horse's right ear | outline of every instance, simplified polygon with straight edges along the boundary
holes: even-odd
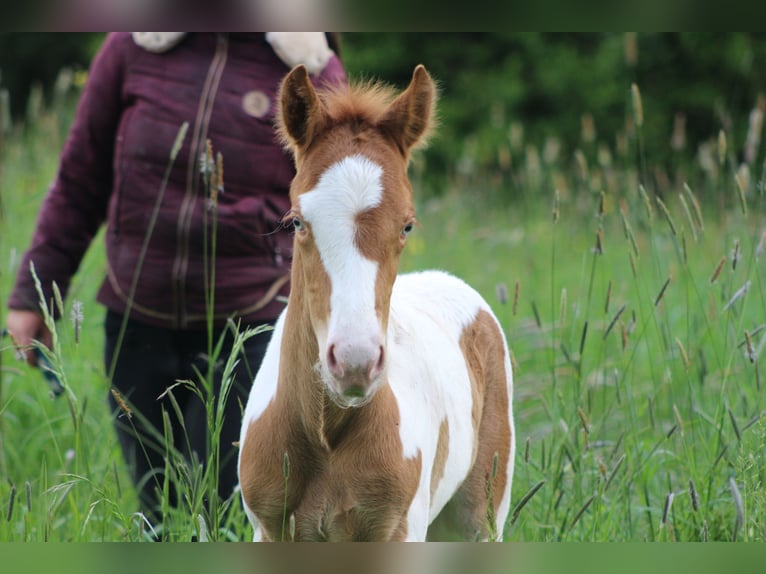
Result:
[[[407,89],[398,96],[392,103],[379,124],[384,131],[397,142],[406,156],[412,148],[425,143],[434,124],[434,110],[437,93],[435,84],[423,65],[418,65],[414,70],[411,82]]]
[[[277,115],[277,130],[280,137],[287,146],[296,154],[307,146],[325,123],[325,112],[304,65],[298,65],[290,71],[281,84],[279,95],[279,109]]]

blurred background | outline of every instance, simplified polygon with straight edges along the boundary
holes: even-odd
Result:
[[[760,73],[766,62],[766,33],[506,33],[347,33],[341,35],[342,57],[352,77],[375,77],[403,87],[416,63],[424,63],[441,85],[441,129],[424,157],[432,173],[444,174],[444,180],[429,177],[429,187],[436,192],[456,176],[487,178],[504,185],[504,193],[516,195],[532,191],[528,182],[513,181],[513,167],[523,160],[563,166],[585,159],[601,166],[617,160],[635,164],[635,116],[631,107],[631,84],[638,86],[647,123],[641,128],[648,180],[660,194],[676,179],[693,180],[697,171],[714,169],[709,160],[721,129],[726,132],[735,163],[754,162],[753,140],[747,150],[748,132],[753,130],[752,121],[760,121],[766,104],[766,74]],[[103,38],[102,34],[2,33],[0,37],[0,85],[14,121],[21,121],[41,100],[51,102],[61,70],[84,70]],[[561,180],[555,187],[572,187]]]
[[[521,33],[342,33],[340,54],[352,79],[378,78],[401,88],[409,82],[414,66],[422,62],[440,84],[439,127],[429,147],[414,157],[411,172],[420,224],[402,257],[401,271],[438,267],[466,279],[490,302],[503,325],[514,362],[517,451],[511,514],[504,533],[507,541],[766,541],[766,397],[761,357],[766,351],[766,153],[761,143],[766,96],[766,33]],[[101,406],[108,386],[101,362],[103,310],[92,301],[104,271],[103,245],[96,240],[71,286],[69,300],[86,302],[81,343],[68,322],[61,321],[61,371],[73,385],[69,405],[49,400],[43,378],[13,359],[11,344],[0,342],[0,502],[5,505],[0,540],[147,540],[152,535],[137,516],[108,411]],[[0,316],[45,191],[56,172],[58,160],[91,59],[104,34],[0,33]],[[240,505],[234,505],[227,522],[208,528],[212,540],[248,540]],[[181,511],[167,523],[173,541],[201,536],[200,515]],[[620,568],[641,562],[621,559]],[[655,16],[642,6],[644,20]]]

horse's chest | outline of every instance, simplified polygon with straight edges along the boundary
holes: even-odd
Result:
[[[348,449],[306,457],[306,463],[296,460],[290,462],[288,467],[272,468],[269,476],[249,487],[258,495],[253,497],[251,507],[259,521],[267,538],[272,540],[291,539],[306,541],[354,541],[403,539],[407,531],[406,521],[408,510],[417,489],[420,475],[420,459],[382,461],[362,451]]]

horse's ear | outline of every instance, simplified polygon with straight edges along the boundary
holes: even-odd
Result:
[[[325,123],[325,112],[304,65],[298,65],[289,72],[282,82],[279,94],[279,108],[277,116],[277,131],[284,143],[295,152],[308,146],[315,135]]]
[[[435,103],[437,95],[436,86],[423,65],[418,65],[414,70],[410,85],[392,103],[379,124],[382,130],[396,141],[406,155],[414,147],[424,143],[433,127]]]

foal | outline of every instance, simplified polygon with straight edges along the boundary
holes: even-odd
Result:
[[[462,281],[439,271],[397,276],[398,260],[415,220],[407,168],[412,148],[423,142],[431,126],[436,87],[423,66],[416,67],[409,87],[397,97],[380,85],[345,87],[316,93],[303,66],[293,69],[281,86],[278,132],[295,157],[297,172],[291,188],[292,209],[285,219],[295,230],[291,293],[255,381],[245,410],[240,442],[239,475],[245,509],[255,529],[254,540],[367,541],[501,538],[509,507],[514,454],[511,366],[504,336],[487,303]]]

